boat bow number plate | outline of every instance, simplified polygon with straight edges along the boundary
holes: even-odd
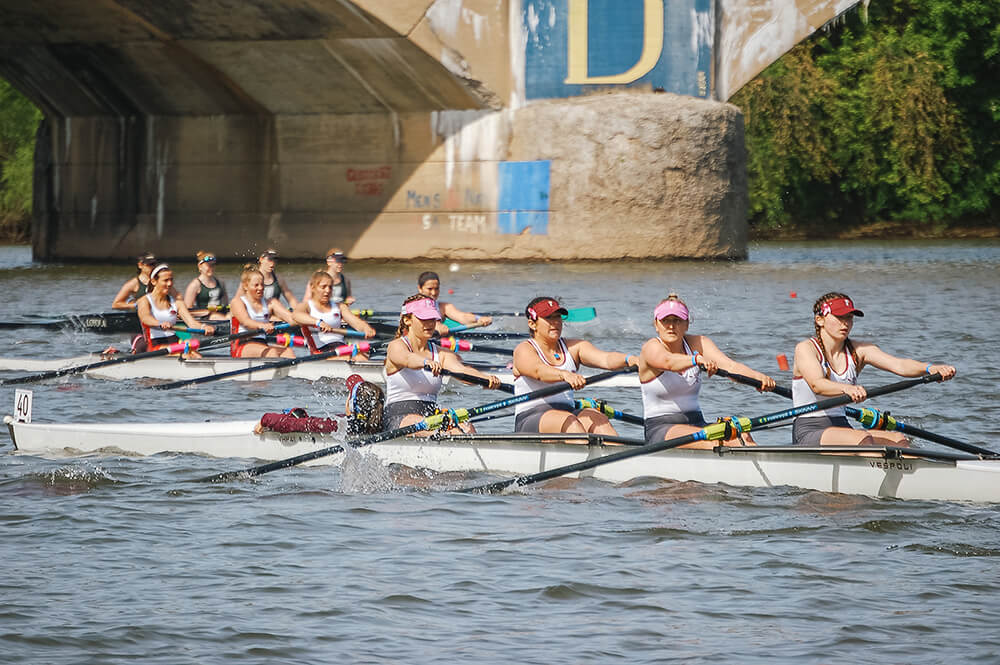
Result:
[[[17,389],[15,393],[15,406],[14,413],[16,422],[31,423],[33,393],[31,390]]]

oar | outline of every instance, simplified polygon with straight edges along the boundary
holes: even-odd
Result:
[[[843,405],[852,401],[848,395],[840,395],[809,404],[753,418],[735,417],[729,420],[711,424],[700,430],[691,434],[645,445],[600,457],[533,474],[522,476],[477,487],[459,490],[465,492],[494,493],[515,485],[520,487],[637,456],[655,453],[702,440],[723,440],[734,432],[748,432],[757,427],[804,414]],[[941,374],[931,374],[914,379],[906,380],[868,391],[868,397],[874,397],[898,391],[925,383],[942,380]]]
[[[467,383],[479,385],[485,387],[489,387],[489,381],[480,377],[459,372],[454,372],[446,369],[442,369],[441,374],[447,375]],[[510,384],[500,383],[495,389],[512,394],[514,393],[514,386]]]
[[[342,345],[330,351],[311,355],[285,359],[273,362],[262,363],[226,372],[170,382],[150,386],[154,389],[165,390],[191,385],[212,382],[262,370],[272,370],[330,358],[369,352],[380,343],[361,342],[356,344]]]
[[[596,309],[593,307],[585,307],[583,308],[568,309],[564,320],[571,322],[584,322],[593,320],[596,316]],[[400,316],[399,311],[380,311],[368,309],[354,309],[353,313],[363,318],[396,317]],[[481,314],[481,316],[500,317],[525,317],[524,311],[518,312],[489,312]]]
[[[490,353],[502,355],[512,356],[513,349],[497,347],[485,346],[465,340],[460,340],[454,337],[449,336],[444,338],[436,339],[430,339],[431,343],[439,345],[443,348],[455,352],[464,351],[471,351],[483,353]]]
[[[888,431],[897,431],[918,438],[929,440],[951,448],[975,454],[987,456],[998,456],[996,452],[978,446],[924,430],[897,420],[888,413],[872,408],[859,408],[851,406],[845,406],[847,415],[859,421],[867,428]],[[720,369],[717,374],[743,384],[755,387],[759,389],[761,385],[760,381],[743,375],[730,373]],[[793,397],[790,389],[780,386],[776,386],[773,392],[787,398]]]
[[[345,445],[358,448],[401,437],[422,431],[427,431],[462,422],[481,415],[513,406],[522,403],[560,393],[571,388],[568,383],[558,382],[538,390],[469,409],[458,409],[426,417],[421,421],[408,426],[398,428],[346,443],[332,446],[293,457],[239,471],[224,472],[201,480],[211,482],[226,481],[241,477],[253,477],[277,470],[301,464],[309,461],[343,452]],[[588,385],[609,379],[620,374],[635,371],[636,366],[629,366],[622,369],[606,372],[592,376],[587,379]]]
[[[488,324],[480,322],[475,323],[462,325],[449,326],[449,332],[454,333],[462,332],[479,328],[483,327]]]
[[[80,374],[91,370],[114,365],[133,362],[144,359],[168,355],[183,350],[185,343],[179,343],[171,346],[151,351],[121,356],[112,359],[30,375],[5,379],[0,379],[0,385],[12,385],[33,382],[68,375]],[[256,329],[227,336],[223,338],[214,339],[195,347],[203,350],[226,344],[233,340],[249,337],[260,333]],[[283,324],[275,328],[289,328],[289,324]]]
[[[579,398],[574,400],[576,408],[588,408],[596,410],[608,417],[617,419],[627,423],[639,425],[644,425],[645,422],[643,417],[623,412],[612,407],[606,402],[602,400],[596,400],[584,398]]]

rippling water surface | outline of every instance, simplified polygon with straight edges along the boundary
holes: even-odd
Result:
[[[403,469],[388,472],[361,455],[344,469],[298,467],[223,486],[192,483],[192,479],[247,463],[185,455],[44,459],[13,453],[6,433],[0,436],[0,530],[5,571],[0,581],[0,662],[65,663],[521,662],[1000,663],[1000,511],[993,505],[889,501],[780,488],[752,489],[641,479],[622,485],[564,479],[503,496],[470,496],[447,491],[480,479]],[[396,309],[423,269],[439,269],[454,302],[468,309],[516,311],[535,295],[553,294],[571,307],[597,306],[600,318],[569,330],[606,347],[635,352],[652,331],[650,310],[670,289],[681,294],[693,309],[692,331],[710,335],[727,353],[788,383],[774,359],[811,332],[810,303],[828,289],[849,292],[866,313],[853,332],[895,354],[952,362],[960,369],[957,380],[891,395],[878,405],[926,429],[1000,449],[996,336],[1000,290],[1000,244],[993,242],[761,244],[746,263],[602,262],[571,264],[469,264],[449,273],[446,264],[349,265],[360,306]],[[74,377],[33,386],[36,421],[172,421],[244,419],[289,406],[305,406],[315,415],[340,412],[346,393],[337,382],[218,383],[172,392],[151,391],[143,382],[110,382]],[[128,267],[32,264],[26,248],[0,248],[0,321],[32,312],[54,316],[103,310],[128,274]],[[96,350],[126,337],[21,329],[3,331],[6,355],[56,357]],[[713,378],[702,391],[706,415],[758,415],[783,408],[782,400]],[[447,402],[462,406],[494,401],[495,395],[467,387],[447,393]],[[638,413],[639,396],[625,390],[595,390],[594,395]],[[302,288],[312,266],[292,265],[283,272],[296,290]],[[865,385],[889,384],[892,376],[868,369]],[[787,428],[761,435],[766,443],[785,443]],[[219,269],[234,291],[236,265]],[[0,404],[12,405],[13,388],[0,388]],[[483,428],[504,431],[511,420],[497,419]]]

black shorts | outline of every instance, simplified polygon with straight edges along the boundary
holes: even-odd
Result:
[[[676,424],[682,424],[703,427],[707,425],[701,411],[690,412],[666,414],[645,419],[645,440],[648,442],[655,442],[665,440],[666,433],[670,427]]]
[[[578,409],[573,405],[568,403],[555,405],[544,403],[531,408],[516,415],[514,427],[514,432],[535,433],[539,433],[539,429],[541,417],[547,412],[551,410],[563,411],[576,415],[580,413],[583,409]]]
[[[793,445],[812,446],[820,446],[823,432],[832,427],[841,427],[852,429],[848,419],[844,416],[833,417],[823,416],[815,416],[811,417],[796,417],[793,423],[792,441]]]
[[[385,405],[383,421],[385,430],[390,430],[399,428],[401,423],[405,416],[413,414],[418,415],[423,418],[434,415],[437,410],[437,406],[435,402],[430,402],[419,400],[406,400]]]

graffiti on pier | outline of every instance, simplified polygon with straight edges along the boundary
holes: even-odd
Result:
[[[380,196],[384,194],[386,184],[391,177],[392,167],[387,165],[377,167],[355,168],[348,168],[345,177],[347,182],[354,184],[354,194],[362,196]]]

